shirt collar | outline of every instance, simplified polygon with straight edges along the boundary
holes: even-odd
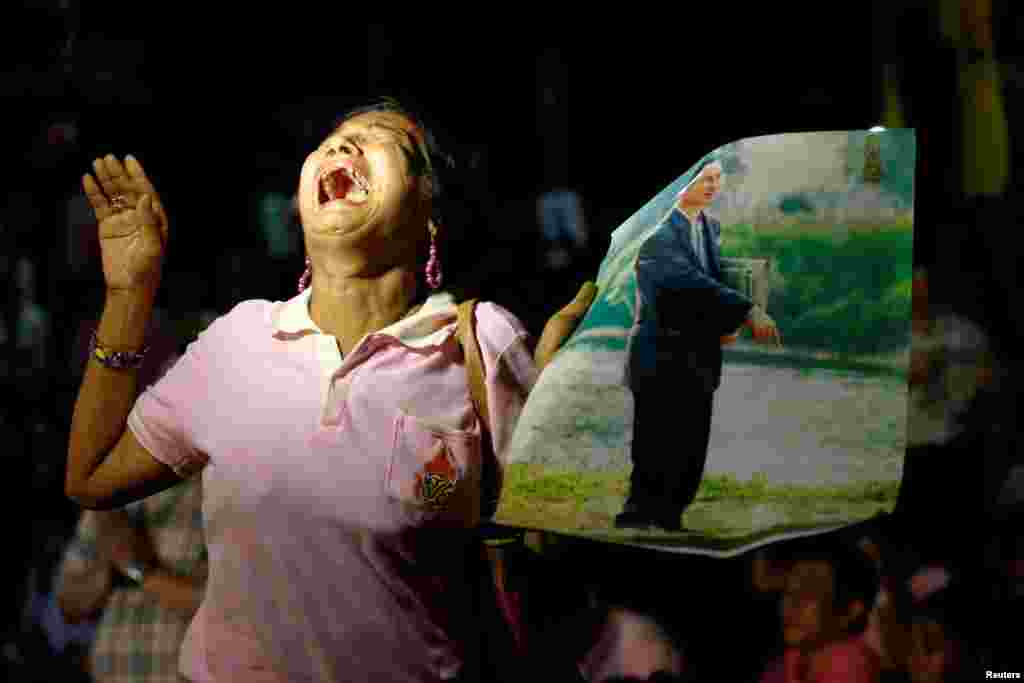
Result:
[[[380,330],[374,334],[391,336],[407,346],[418,348],[439,345],[453,332],[457,311],[453,295],[448,292],[439,292],[429,296],[418,311]],[[273,303],[268,314],[268,321],[274,336],[284,339],[292,339],[312,334],[325,334],[310,318],[309,307],[312,288],[308,288],[288,301]]]
[[[670,215],[670,219],[673,225],[680,228],[684,227],[688,228],[692,225],[689,219],[681,209],[678,206],[673,208]],[[697,220],[702,220],[704,214],[702,209],[696,216]]]

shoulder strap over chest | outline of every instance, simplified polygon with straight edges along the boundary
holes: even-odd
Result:
[[[463,348],[470,395],[484,428],[487,429],[490,424],[483,359],[475,333],[475,311],[476,299],[470,299],[458,305],[457,314],[457,327],[459,340]]]

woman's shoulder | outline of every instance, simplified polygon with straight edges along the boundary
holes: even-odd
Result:
[[[498,334],[510,336],[520,336],[528,334],[525,327],[515,314],[501,304],[491,301],[479,301],[476,307],[476,317],[478,327],[493,331]]]
[[[272,328],[272,314],[276,303],[265,300],[253,299],[239,302],[225,313],[213,316],[208,325],[199,332],[198,338],[206,344],[220,340],[236,338],[240,335],[250,335],[264,329],[269,332]]]
[[[500,353],[515,343],[526,339],[529,335],[525,327],[515,314],[502,305],[492,301],[479,301],[476,307],[475,312],[477,334],[481,341]]]

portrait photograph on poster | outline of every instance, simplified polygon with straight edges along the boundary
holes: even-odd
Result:
[[[688,553],[729,556],[781,538],[824,532],[891,512],[899,490],[906,445],[912,280],[915,132],[910,128],[766,135],[734,141],[705,155],[616,229],[598,273],[596,297],[576,330],[540,376],[524,408],[507,454],[501,499],[494,521],[500,524]]]

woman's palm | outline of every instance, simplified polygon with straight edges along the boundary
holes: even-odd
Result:
[[[108,289],[128,289],[154,286],[158,283],[168,235],[167,217],[156,191],[138,161],[128,156],[123,165],[113,154],[94,161],[95,178],[87,173],[83,178],[83,187],[97,218],[104,276]],[[114,207],[116,197],[121,204]]]

